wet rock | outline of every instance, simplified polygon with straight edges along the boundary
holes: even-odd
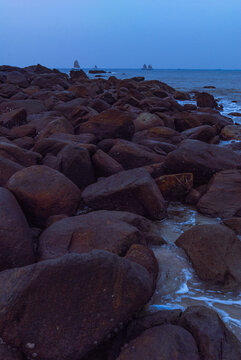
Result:
[[[23,351],[26,356],[32,357],[35,352],[39,358],[47,358],[53,360],[69,359],[76,360],[84,357],[99,344],[103,342],[115,329],[119,329],[121,323],[125,322],[137,311],[147,303],[152,294],[152,283],[150,275],[145,268],[128,260],[104,251],[94,251],[88,254],[70,254],[55,260],[44,261],[34,265],[0,273],[0,286],[2,290],[0,305],[3,310],[0,315],[0,335],[5,342]],[[94,327],[89,325],[94,323]]]
[[[183,131],[182,134],[184,135],[190,139],[194,139],[206,142],[208,142],[213,138],[215,137],[217,133],[215,128],[209,125],[204,125],[200,126]]]
[[[101,249],[110,251],[123,257],[133,244],[145,244],[151,240],[153,235],[155,236],[155,228],[152,227],[151,222],[143,217],[128,212],[106,211],[101,210],[78,216],[72,217],[56,222],[45,230],[42,234],[39,240],[39,255],[41,260],[46,259],[55,258],[64,255],[69,252],[83,253],[88,252],[94,249]]]
[[[109,155],[122,165],[125,170],[127,170],[157,163],[164,161],[165,157],[158,154],[142,145],[135,144],[135,143],[124,140],[116,141],[114,145],[109,152]]]
[[[223,223],[234,231],[237,235],[241,235],[241,217],[231,217],[233,218],[225,219],[224,218]]]
[[[82,198],[85,204],[96,210],[100,209],[111,210],[129,211],[155,219],[162,219],[165,215],[165,209],[166,205],[161,193],[154,181],[149,174],[147,170],[143,169],[135,169],[118,173],[89,186],[82,192]]]
[[[79,202],[80,192],[76,185],[61,173],[46,166],[40,165],[36,165],[21,170],[16,173],[10,178],[7,186],[9,190],[13,192],[24,211],[28,219],[35,225],[44,226],[47,219],[52,215],[64,214],[71,215],[75,212]]]
[[[197,346],[194,339],[191,334],[180,326],[172,325],[164,325],[160,326],[156,326],[145,331],[138,337],[130,342],[122,351],[117,360],[144,360],[148,359],[153,360],[160,360],[158,359],[167,360],[200,360]]]
[[[183,248],[191,260],[194,268],[200,278],[205,281],[209,281],[229,287],[237,286],[241,286],[241,269],[240,265],[241,261],[241,243],[233,231],[223,225],[215,224],[209,224],[205,225],[193,226],[191,229],[185,232],[177,239],[176,243],[179,247]]]
[[[217,108],[217,103],[213,96],[213,95],[204,92],[202,93],[198,93],[196,97],[197,105],[199,107],[204,108],[208,107],[209,108]]]
[[[0,141],[0,156],[15,162],[23,166],[30,166],[39,163],[42,158],[41,155],[35,152],[28,150],[23,149],[13,143],[8,143],[4,141]]]
[[[237,125],[238,124],[234,125],[229,125],[224,127],[221,132],[221,137],[226,140],[234,139],[235,140],[240,140],[241,142],[241,125]]]
[[[159,177],[155,179],[156,183],[160,190],[163,196],[166,200],[175,201],[183,201],[187,194],[189,193],[193,186],[193,174],[191,173],[181,173],[183,174],[164,175]]]
[[[174,96],[175,99],[178,100],[189,100],[191,99],[190,95],[186,92],[179,91],[175,91]]]
[[[126,113],[116,110],[108,110],[91,118],[86,122],[80,125],[78,129],[79,133],[89,133],[93,134],[100,140],[107,138],[116,138],[131,139],[134,133],[134,125],[132,120],[132,116]]]
[[[93,155],[92,160],[93,164],[96,172],[99,177],[107,177],[123,171],[124,169],[121,164],[120,164],[114,159],[110,156],[100,149]]]
[[[232,112],[227,115],[238,117],[241,117],[241,113],[237,112]],[[234,102],[235,102],[235,101],[234,100]]]
[[[4,157],[0,156],[0,186],[4,186],[12,175],[23,168],[21,165]]]
[[[0,187],[0,271],[12,268],[19,267],[31,264],[35,262],[31,232],[24,215],[14,196],[6,189]]]
[[[188,139],[182,142],[178,149],[168,154],[164,163],[167,173],[174,173],[189,172],[194,174],[194,183],[198,185],[203,184],[208,182],[214,173],[225,169],[240,168],[241,166],[241,159],[235,152],[215,145],[207,144],[201,141]]]
[[[231,332],[227,329],[219,317],[218,314],[209,308],[202,306],[190,306],[182,315],[180,321],[180,325],[190,332],[196,341],[200,355],[202,360],[239,360],[241,357],[241,345]]]
[[[136,132],[133,138],[133,141],[138,142],[139,142],[148,138],[159,140],[159,141],[164,142],[170,143],[175,145],[179,143],[186,138],[186,136],[181,134],[178,132],[170,128],[164,127],[154,127],[147,130]]]
[[[164,123],[157,115],[146,112],[142,112],[134,121],[135,128],[135,132],[144,130],[158,126],[164,126]]]
[[[95,180],[94,171],[89,153],[85,148],[81,147],[77,144],[69,145],[65,146],[57,155],[58,167],[59,171],[61,172],[75,184],[80,188],[82,188],[88,185],[93,183]]]
[[[26,111],[24,108],[20,108],[20,109],[13,110],[9,112],[0,115],[0,125],[10,129],[14,127],[15,126],[19,126],[26,123],[27,112]]]
[[[226,170],[218,173],[212,178],[209,184],[208,190],[206,194],[201,198],[197,205],[198,209],[201,213],[206,214],[213,217],[219,217],[224,219],[235,216],[235,214],[239,212],[241,208],[241,170]]]

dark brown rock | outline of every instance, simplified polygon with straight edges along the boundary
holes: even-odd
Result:
[[[0,105],[0,112],[8,112],[16,109],[23,108],[24,108],[28,115],[41,113],[47,110],[42,101],[30,99],[25,99],[27,100],[16,100],[4,102],[3,101]]]
[[[191,334],[180,326],[172,325],[163,325],[161,326],[156,326],[145,331],[138,337],[130,342],[122,351],[118,359],[119,360],[183,360],[200,360],[197,346],[194,339]]]
[[[33,148],[34,144],[35,143],[33,138],[29,137],[26,136],[26,137],[19,138],[15,140],[13,140],[13,143],[18,146],[24,149],[29,150]]]
[[[23,166],[29,166],[34,165],[40,162],[42,158],[42,156],[38,153],[21,148],[13,143],[8,143],[4,141],[0,141],[0,156],[15,162]]]
[[[32,223],[40,226],[44,226],[47,219],[52,215],[64,214],[71,215],[76,211],[79,202],[80,192],[76,185],[61,173],[46,166],[40,165],[36,165],[21,170],[16,173],[10,178],[7,186],[9,190],[13,192],[24,211],[27,217]]]
[[[154,181],[149,174],[147,170],[143,169],[135,169],[118,173],[89,186],[82,192],[82,198],[85,204],[96,210],[101,209],[112,210],[129,211],[155,219],[162,219],[165,215],[165,202],[160,191]]]
[[[196,341],[200,355],[202,360],[239,360],[241,357],[241,344],[225,326],[219,317],[218,314],[209,308],[202,306],[191,306],[181,315],[180,325],[190,332]]]
[[[215,128],[209,125],[204,125],[200,126],[183,131],[182,134],[186,135],[189,139],[194,139],[206,142],[208,142],[213,138],[215,137],[217,133]]]
[[[96,172],[99,177],[107,177],[115,174],[119,172],[124,170],[124,169],[121,164],[120,164],[114,159],[110,156],[100,149],[93,155],[92,160],[93,164]]]
[[[12,175],[23,168],[24,167],[15,162],[4,157],[0,156],[0,186],[4,186]]]
[[[235,216],[235,214],[239,212],[241,208],[241,170],[226,170],[218,173],[212,178],[209,184],[208,190],[206,194],[202,196],[197,206],[199,211],[210,216],[215,217],[219,217],[223,219]]]
[[[200,278],[205,281],[212,281],[212,282],[230,287],[241,285],[241,269],[240,265],[241,261],[241,243],[233,231],[223,225],[215,224],[204,224],[206,225],[195,226],[185,232],[177,239],[176,243],[179,247],[183,248],[190,258],[194,268]]]
[[[181,173],[183,174],[164,175],[159,177],[155,179],[157,185],[161,192],[163,196],[166,200],[177,201],[182,201],[190,191],[192,189],[193,185],[193,174],[191,173]]]
[[[226,140],[234,139],[235,140],[241,140],[241,125],[236,124],[234,125],[229,125],[224,127],[221,132],[221,137]]]
[[[232,217],[234,218],[224,219],[223,222],[224,224],[233,230],[236,234],[241,235],[241,217]]]
[[[73,82],[85,80],[88,80],[88,77],[86,73],[82,70],[73,70],[71,71],[70,72],[70,81]]]
[[[164,123],[157,115],[146,112],[142,112],[134,121],[135,129],[136,132],[139,131],[145,130],[151,128],[160,126],[164,126]]]
[[[186,138],[186,136],[181,134],[173,129],[165,127],[154,127],[147,130],[136,132],[133,138],[133,141],[138,142],[139,142],[148,138],[159,140],[159,141],[164,142],[170,143],[175,145],[179,143]]]
[[[20,108],[20,109],[13,110],[4,114],[0,115],[0,125],[4,126],[10,129],[14,127],[15,126],[19,126],[26,123],[27,112],[26,111],[24,108]]]
[[[36,353],[40,359],[62,360],[66,359],[77,360],[85,356],[100,344],[135,313],[147,303],[152,294],[152,283],[150,275],[145,268],[128,260],[104,251],[94,251],[88,254],[70,254],[55,260],[44,261],[27,267],[7,271],[0,273],[0,286],[2,290],[2,295],[0,301],[1,312],[0,317],[0,335],[4,341],[24,352],[25,356],[33,357]]]
[[[48,123],[39,133],[37,139],[38,141],[44,138],[46,138],[50,136],[55,134],[59,134],[63,133],[65,134],[69,134],[73,135],[74,133],[74,129],[70,122],[63,117],[57,117],[57,118]]]
[[[211,145],[197,140],[188,140],[183,141],[178,149],[168,154],[164,163],[167,173],[174,173],[189,172],[194,174],[194,183],[198,185],[203,184],[208,182],[214,173],[225,169],[240,168],[241,166],[241,160],[239,155],[232,151],[215,145]]]
[[[9,98],[14,95],[18,93],[19,89],[18,87],[12,84],[0,84],[0,96],[4,98]]]
[[[202,92],[204,93],[198,93],[196,97],[197,102],[197,106],[203,108],[209,107],[210,108],[217,108],[217,103],[213,96],[214,95],[212,95],[208,93]]]
[[[35,262],[31,232],[23,213],[14,196],[6,189],[0,187],[0,271],[12,268],[19,267],[31,264]]]
[[[5,344],[0,344],[0,360],[23,360],[22,354],[14,349],[12,349],[8,346]]]

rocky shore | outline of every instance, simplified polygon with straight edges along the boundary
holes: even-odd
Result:
[[[187,254],[198,277],[209,286],[216,286],[222,291],[241,291],[241,145],[241,128],[229,118],[221,115],[216,100],[208,93],[195,93],[197,105],[190,104],[180,105],[179,100],[190,100],[190,94],[178,91],[159,81],[145,81],[142,77],[120,80],[112,76],[107,81],[101,78],[90,80],[83,71],[72,71],[69,75],[37,65],[24,68],[0,66],[0,321],[0,360],[160,360],[241,360],[241,344],[223,322],[216,312],[206,306],[191,306],[184,310],[164,310],[153,313],[148,312],[146,306],[153,296],[160,268],[151,247],[164,245],[165,241],[160,234],[163,219],[167,217],[168,202],[175,201],[193,205],[201,214],[220,219],[220,223],[194,226],[179,237],[175,243]],[[237,142],[221,146],[220,141],[233,139]]]

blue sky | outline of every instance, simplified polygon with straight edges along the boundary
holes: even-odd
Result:
[[[145,63],[150,63],[156,68],[166,68],[241,69],[241,0],[68,0],[0,0],[0,64],[6,64],[22,66],[39,63],[52,67],[71,67],[74,60],[78,59],[81,67],[93,67],[96,63],[99,67],[124,68],[135,68],[140,67]]]

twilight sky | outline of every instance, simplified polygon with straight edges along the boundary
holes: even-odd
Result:
[[[78,59],[81,67],[93,67],[96,63],[99,67],[120,68],[139,68],[145,63],[151,63],[154,68],[188,68],[241,69],[241,0],[0,0],[0,64],[5,64],[23,66],[39,63],[51,67],[72,67],[74,59]]]

